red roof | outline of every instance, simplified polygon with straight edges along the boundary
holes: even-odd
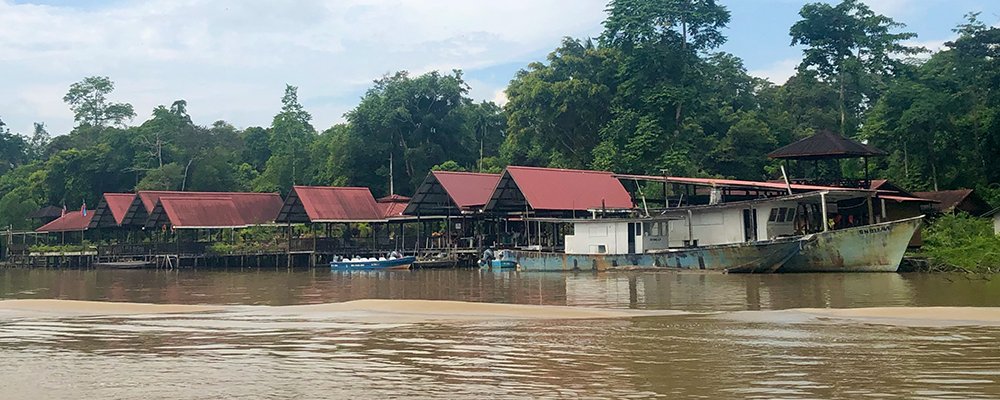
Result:
[[[73,211],[67,211],[67,213],[35,230],[40,233],[59,232],[82,231],[87,229],[91,220],[94,216],[94,212],[89,212],[84,216],[82,210],[75,210]]]
[[[509,189],[516,189],[527,203],[530,208],[536,210],[563,211],[581,211],[604,208],[613,209],[631,209],[633,206],[631,197],[617,178],[611,172],[512,166],[508,166],[504,173],[486,209],[495,209],[508,199],[503,192]],[[508,182],[513,182],[516,188],[510,187]]]
[[[204,195],[186,196],[165,195],[160,197],[147,223],[147,227],[155,227],[167,224],[175,228],[232,228],[271,223],[275,220],[283,202],[278,194],[247,195],[234,193],[229,196],[208,196]]]
[[[161,207],[170,225],[175,228],[213,228],[242,227],[248,225],[243,218],[233,199],[224,197],[181,197],[161,196],[157,207]],[[154,218],[158,211],[154,211]]]
[[[105,193],[103,196],[108,210],[114,218],[116,224],[120,225],[121,224],[132,201],[135,199],[136,195],[131,193]]]
[[[992,207],[979,197],[975,193],[973,189],[959,189],[953,190],[918,192],[912,193],[918,197],[935,201],[939,203],[934,205],[934,209],[939,212],[946,213],[961,211],[968,213],[974,216],[979,216],[989,212]]]
[[[409,197],[397,194],[391,194],[393,195],[383,197],[376,200],[379,203],[407,203],[412,199]]]
[[[630,180],[632,179],[682,184],[725,187],[753,189],[777,190],[782,191],[787,190],[786,184],[782,182],[765,182],[728,179],[708,178],[669,177],[638,175],[617,174],[615,178]],[[865,189],[811,185],[797,184],[790,184],[792,190],[815,191],[824,190],[847,191],[870,191]]]
[[[139,191],[126,213],[128,221],[122,220],[126,223],[143,225],[150,214],[157,205],[160,198],[165,197],[200,198],[213,198],[217,197],[233,199],[234,203],[243,216],[242,218],[249,224],[260,224],[273,222],[277,215],[282,203],[280,195],[276,193],[230,192],[197,192],[175,191]]]
[[[381,213],[383,219],[387,219],[396,218],[400,218],[404,217],[404,213],[403,213],[407,206],[407,202],[379,202],[377,204]]]
[[[369,189],[361,187],[333,187],[295,186],[285,201],[278,218],[279,222],[355,222],[378,221],[383,219],[383,211],[377,204]]]
[[[433,171],[432,174],[459,208],[477,208],[486,204],[496,185],[500,178],[500,174],[492,174],[463,172],[441,171]]]
[[[471,213],[478,212],[488,201],[500,178],[500,174],[444,171],[431,171],[417,189],[404,212],[408,215],[448,215],[454,213]]]

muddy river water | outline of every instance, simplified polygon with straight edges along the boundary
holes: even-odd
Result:
[[[1000,278],[937,274],[850,274],[738,275],[675,273],[562,274],[443,270],[388,272],[334,272],[322,270],[168,271],[0,269],[0,399],[70,398],[75,399],[355,398],[648,398],[1000,398]]]

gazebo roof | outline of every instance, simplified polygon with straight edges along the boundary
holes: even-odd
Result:
[[[768,154],[768,158],[779,159],[812,160],[869,157],[886,155],[885,152],[874,147],[843,136],[829,130],[821,130],[813,135],[780,148]]]
[[[29,218],[34,219],[58,218],[63,215],[63,209],[59,207],[50,205],[50,206],[43,207],[33,212],[29,216]]]

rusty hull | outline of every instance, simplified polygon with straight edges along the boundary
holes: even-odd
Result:
[[[653,253],[614,255],[598,254],[594,255],[514,250],[500,250],[500,259],[516,261],[522,271],[551,271],[555,272],[574,271],[603,271],[628,267],[642,268],[692,270],[709,270],[729,272],[772,272],[797,253],[803,242],[797,239],[762,242],[731,244],[667,250]]]
[[[859,227],[831,231],[814,234],[812,240],[804,244],[801,251],[779,268],[778,272],[896,272],[911,238],[922,222],[923,216]]]

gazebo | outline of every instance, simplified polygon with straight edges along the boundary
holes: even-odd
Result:
[[[850,182],[843,180],[835,182],[819,182],[815,179],[804,183],[810,183],[829,184],[833,186],[843,186],[865,188],[870,187],[870,178],[868,164],[868,157],[884,156],[888,153],[874,147],[849,138],[829,130],[824,129],[817,132],[813,135],[780,148],[768,154],[768,158],[784,160],[786,168],[788,168],[788,160],[805,161],[813,161],[816,166],[820,160],[838,160],[853,158],[862,158],[864,162],[864,182],[858,182],[854,181]]]

